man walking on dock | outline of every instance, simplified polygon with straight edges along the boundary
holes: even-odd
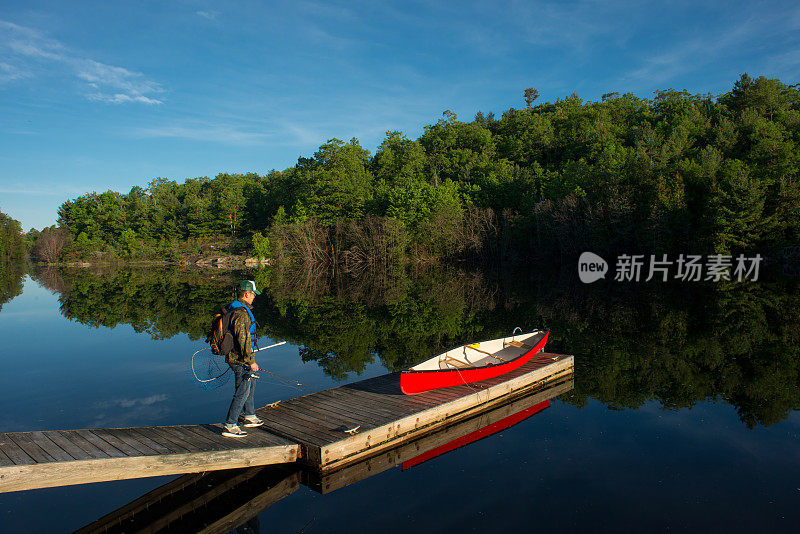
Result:
[[[234,340],[233,350],[226,356],[226,361],[235,373],[235,392],[227,416],[222,435],[229,437],[242,437],[246,435],[245,431],[240,428],[237,422],[241,420],[244,427],[258,427],[264,423],[255,415],[254,397],[255,378],[253,374],[260,369],[254,359],[254,353],[257,349],[256,336],[256,328],[257,324],[251,308],[255,297],[261,294],[257,289],[254,280],[244,280],[238,285],[237,298],[228,307],[232,312],[230,322]]]

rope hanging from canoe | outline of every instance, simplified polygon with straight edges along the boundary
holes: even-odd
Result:
[[[467,379],[462,375],[461,371],[458,367],[454,367],[457,372],[459,376],[464,383],[463,385],[464,385],[471,389],[475,391],[479,391],[481,389],[479,388],[473,387]]]

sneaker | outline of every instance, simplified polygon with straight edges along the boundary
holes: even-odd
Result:
[[[240,417],[240,420],[243,421],[243,426],[251,428],[256,427],[263,425],[263,421],[255,415],[246,416]]]
[[[231,425],[225,424],[223,427],[222,436],[229,437],[233,437],[235,438],[247,436],[247,432],[243,430],[237,425]]]

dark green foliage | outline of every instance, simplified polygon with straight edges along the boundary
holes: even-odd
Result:
[[[20,223],[16,220],[0,212],[0,267],[11,261],[23,259],[27,252],[27,237],[23,235]]]
[[[588,247],[597,252],[763,252],[800,242],[798,167],[800,163],[800,90],[778,80],[744,75],[720,98],[673,90],[658,91],[651,100],[610,91],[598,102],[583,102],[577,95],[534,106],[538,93],[532,88],[525,90],[526,108],[505,110],[500,119],[480,111],[472,122],[462,122],[449,110],[416,141],[390,131],[373,157],[357,143],[330,139],[311,157],[301,157],[293,168],[266,174],[220,174],[213,178],[188,179],[182,184],[160,178],[127,193],[91,193],[65,203],[59,210],[59,224],[69,228],[73,241],[65,253],[76,259],[99,253],[125,258],[156,256],[161,245],[217,236],[249,243],[252,233],[270,234],[274,250],[286,250],[279,238],[301,228],[328,235],[316,236],[337,246],[335,229],[353,224],[363,229],[382,219],[381,227],[405,233],[403,256],[437,258],[465,254],[532,259],[549,255],[570,256]],[[326,255],[338,262],[345,248]]]

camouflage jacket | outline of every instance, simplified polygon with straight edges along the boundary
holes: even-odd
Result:
[[[231,315],[231,329],[234,339],[234,348],[226,357],[226,362],[230,365],[237,364],[249,367],[254,361],[254,355],[250,331],[251,323],[250,317],[245,308],[236,308]]]

